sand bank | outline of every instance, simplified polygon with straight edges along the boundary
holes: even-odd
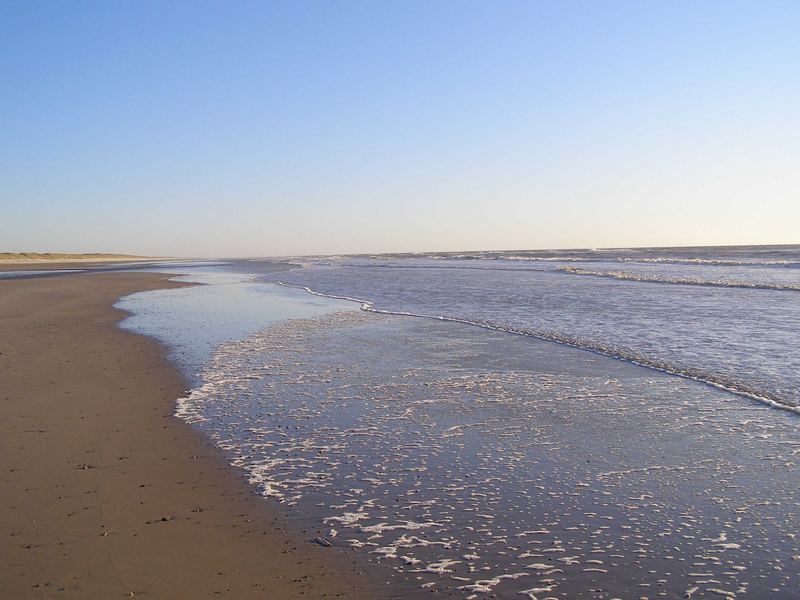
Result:
[[[162,260],[167,257],[153,257],[134,255],[102,253],[39,253],[17,252],[0,252],[0,265],[22,263],[52,263],[75,262],[128,262]]]

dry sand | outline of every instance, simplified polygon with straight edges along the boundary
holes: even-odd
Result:
[[[0,265],[8,264],[23,263],[29,264],[36,263],[60,263],[72,261],[73,262],[113,262],[136,261],[150,261],[160,259],[165,257],[151,257],[134,255],[101,253],[37,253],[15,252],[0,252]]]
[[[173,400],[184,391],[184,381],[164,356],[164,348],[154,341],[116,328],[124,313],[111,307],[116,298],[134,291],[176,285],[153,273],[112,273],[0,281],[0,580],[0,598],[246,598],[389,598],[346,549],[318,547],[308,541],[314,533],[290,532],[275,507],[255,496],[252,490],[199,433],[172,416]]]
[[[177,262],[192,259],[184,259],[162,258],[158,257],[148,258],[113,258],[99,259],[95,258],[73,259],[49,259],[45,260],[39,259],[0,259],[0,271],[28,271],[78,269],[85,269],[122,266],[129,264],[136,267],[140,267],[142,263],[150,263],[162,261]]]

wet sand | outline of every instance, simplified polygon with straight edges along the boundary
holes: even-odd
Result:
[[[320,547],[309,542],[314,533],[289,531],[278,511],[256,496],[246,482],[197,431],[172,416],[175,399],[185,391],[185,382],[165,357],[165,349],[153,340],[120,330],[115,326],[125,313],[111,307],[118,297],[137,291],[179,285],[153,273],[106,273],[48,278],[0,281],[0,563],[0,597],[7,598],[218,598],[375,598],[388,597],[347,551]]]

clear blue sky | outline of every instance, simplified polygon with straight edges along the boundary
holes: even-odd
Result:
[[[561,2],[197,2],[6,2],[0,6],[0,251],[117,251],[150,254],[212,256],[435,250],[743,243],[800,243],[800,2]]]

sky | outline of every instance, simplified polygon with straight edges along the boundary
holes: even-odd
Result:
[[[113,2],[5,1],[0,2],[0,251],[103,252],[209,257],[422,251],[688,245],[800,243],[800,2],[447,1]]]

